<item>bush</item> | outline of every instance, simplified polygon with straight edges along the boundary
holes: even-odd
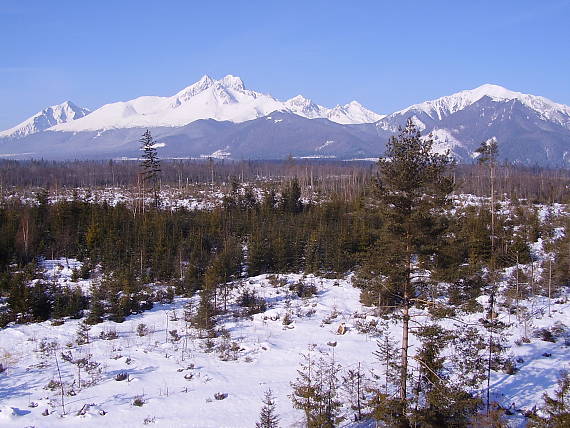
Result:
[[[132,405],[133,404],[134,406],[141,407],[145,404],[145,400],[140,396],[134,398]]]
[[[518,372],[519,369],[516,367],[516,363],[513,359],[509,358],[504,363],[503,369],[504,373],[508,374],[509,375],[513,375]]]
[[[534,336],[541,339],[541,340],[554,343],[556,340],[554,336],[550,330],[546,328],[541,328],[535,332]]]
[[[294,291],[297,296],[301,298],[308,298],[313,297],[317,292],[317,287],[313,284],[305,284],[302,280],[297,283],[289,286],[290,291]]]
[[[138,336],[142,337],[148,335],[149,331],[148,327],[143,323],[141,323],[137,325],[136,333],[137,331]]]
[[[118,381],[120,381],[127,380],[129,376],[127,372],[120,372],[115,376],[115,380]]]
[[[250,316],[259,313],[264,312],[267,308],[266,300],[260,297],[256,294],[255,290],[244,289],[238,298],[237,302],[239,306],[245,308],[245,312],[244,316]]]
[[[117,329],[108,329],[110,330],[102,331],[101,330],[100,336],[99,334],[100,339],[107,340],[113,340],[118,338],[118,334],[116,330]]]

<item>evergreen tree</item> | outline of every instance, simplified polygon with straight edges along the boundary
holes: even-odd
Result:
[[[372,268],[368,270],[368,277],[375,275],[379,277],[375,283],[377,296],[385,294],[387,303],[400,309],[402,316],[402,327],[400,385],[399,398],[405,406],[407,395],[409,333],[410,310],[418,297],[422,297],[430,280],[423,272],[433,266],[437,258],[439,238],[446,229],[446,223],[443,217],[443,210],[450,204],[449,195],[453,189],[453,180],[448,173],[454,162],[445,154],[432,153],[433,139],[429,137],[423,139],[410,118],[404,128],[400,128],[399,135],[391,138],[386,149],[385,157],[379,161],[379,174],[376,187],[378,200],[384,221],[384,232],[379,243],[368,257],[372,262]],[[367,283],[361,284],[365,291],[369,291]]]
[[[86,324],[94,325],[103,322],[103,317],[105,314],[105,308],[104,304],[105,296],[105,291],[100,282],[93,281],[91,288],[91,294],[89,306],[89,313],[85,321]]]
[[[396,346],[396,342],[390,335],[388,331],[386,331],[383,338],[377,341],[377,350],[373,354],[381,365],[384,371],[384,383],[382,391],[386,396],[394,395],[399,387],[398,373],[401,369],[397,360],[398,356],[398,350]]]
[[[141,149],[143,152],[141,166],[143,170],[142,172],[144,183],[150,183],[153,199],[153,205],[156,210],[159,206],[160,201],[159,198],[159,175],[161,171],[159,157],[158,159],[157,146],[149,130],[147,129],[139,141],[141,144]]]
[[[210,337],[215,337],[215,332],[216,318],[215,320],[216,310],[213,301],[213,294],[216,292],[209,287],[205,287],[200,293],[200,301],[196,312],[191,319],[191,324],[199,330],[199,334],[201,338]]]
[[[259,422],[256,423],[256,428],[279,428],[279,417],[276,413],[275,404],[275,400],[272,393],[271,389],[268,389],[265,393],[263,401],[263,406],[260,413]]]
[[[451,381],[445,368],[446,358],[440,354],[453,337],[449,332],[437,325],[429,325],[421,328],[417,334],[422,344],[415,358],[419,365],[419,373],[417,382],[414,386],[415,396],[415,407],[410,419],[415,425],[428,428],[451,427],[467,427],[470,419],[477,411],[481,400],[471,396],[461,385]]]
[[[545,413],[545,417],[534,416],[529,426],[533,428],[564,428],[570,426],[570,373],[567,371],[562,371],[558,379],[558,387],[554,392],[554,397],[545,393],[543,396],[544,404],[542,411]]]
[[[310,346],[307,353],[301,355],[302,359],[298,373],[298,377],[291,384],[293,392],[290,396],[294,407],[304,411],[308,428],[331,428],[337,425],[342,419],[339,414],[341,403],[338,397],[338,374],[340,370],[340,366],[336,364],[333,358],[315,360],[313,353],[316,346]]]
[[[282,207],[285,212],[293,213],[297,213],[301,211],[303,207],[301,200],[301,191],[297,176],[287,183],[284,187],[282,191]]]

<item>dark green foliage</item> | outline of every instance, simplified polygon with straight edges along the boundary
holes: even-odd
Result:
[[[150,184],[155,209],[159,208],[159,175],[161,171],[160,164],[157,151],[156,144],[149,130],[147,129],[139,141],[141,144],[142,156],[141,168],[142,166],[142,174],[144,182]]]
[[[345,273],[356,265],[360,255],[375,238],[370,226],[378,224],[377,216],[358,205],[337,200],[300,209],[296,183],[289,184],[287,209],[280,207],[274,192],[268,191],[262,204],[258,206],[246,189],[240,189],[238,199],[239,209],[203,211],[172,211],[149,210],[143,215],[133,215],[133,209],[127,205],[110,206],[104,203],[88,203],[79,199],[67,202],[48,203],[45,192],[40,195],[40,204],[31,206],[13,202],[0,206],[0,269],[5,280],[0,280],[0,288],[6,288],[6,274],[11,263],[22,266],[38,257],[48,258],[68,256],[82,258],[84,264],[76,276],[86,278],[94,266],[101,264],[106,271],[127,271],[144,282],[178,280],[177,291],[182,294],[191,295],[203,287],[203,277],[213,258],[221,258],[217,263],[224,265],[222,275],[228,278],[241,276],[241,248],[247,243],[247,259],[243,260],[250,275],[269,272],[294,272],[302,270]],[[22,228],[26,231],[24,240]]]
[[[256,428],[279,428],[279,417],[276,413],[275,402],[271,389],[268,389],[265,393],[263,401],[263,406],[260,413],[259,420],[256,424]]]
[[[284,211],[290,213],[297,213],[301,211],[303,207],[301,200],[301,191],[297,177],[285,184],[282,190],[281,206]]]
[[[455,384],[451,382],[445,369],[445,358],[441,355],[441,351],[450,341],[453,337],[449,332],[436,325],[432,325],[421,328],[417,335],[422,342],[422,346],[417,354],[416,359],[419,364],[419,376],[415,383],[414,388],[416,405],[411,415],[411,421],[419,426],[435,428],[444,427],[467,427],[471,418],[477,411],[481,400],[472,396],[459,384]]]
[[[238,305],[245,309],[245,315],[249,316],[254,314],[264,312],[267,308],[266,300],[256,294],[255,290],[251,290],[246,288],[242,290],[242,291],[237,301]]]
[[[214,292],[211,288],[207,287],[200,292],[200,302],[195,314],[194,313],[190,320],[192,325],[200,331],[200,337],[215,337],[215,331],[216,321],[215,317],[217,312],[213,301],[214,297],[213,294]]]
[[[104,303],[105,295],[105,291],[100,282],[93,282],[91,289],[91,294],[89,308],[89,314],[84,322],[87,324],[94,325],[102,322],[105,314],[105,308]]]
[[[455,372],[459,377],[460,383],[465,389],[478,388],[486,378],[487,362],[485,356],[485,352],[487,349],[487,343],[474,327],[468,327],[466,328],[461,328],[459,332],[453,337],[452,341],[454,353],[450,358],[452,364]]]
[[[423,139],[412,120],[408,119],[405,128],[400,128],[398,136],[392,137],[387,145],[385,155],[379,162],[379,172],[376,184],[376,199],[383,221],[382,233],[359,272],[356,284],[364,290],[363,297],[370,303],[375,301],[386,310],[400,309],[402,316],[402,347],[399,397],[405,408],[407,393],[408,361],[408,346],[410,310],[417,300],[429,298],[430,284],[434,280],[424,273],[435,266],[441,249],[442,239],[448,227],[444,211],[451,203],[449,197],[454,187],[453,179],[449,174],[453,161],[445,154],[432,153],[433,139],[429,136]]]
[[[78,319],[83,316],[83,311],[87,306],[88,300],[79,287],[71,288],[66,287],[62,288],[57,287],[54,291],[53,296],[53,305],[51,315],[54,318],[61,318],[68,317]]]
[[[553,248],[555,255],[555,259],[552,265],[552,277],[554,287],[569,287],[570,285],[570,220],[566,220],[564,225],[566,231],[565,236],[554,243]]]
[[[314,352],[314,347],[310,347],[307,353],[301,355],[300,367],[297,371],[298,376],[291,384],[293,391],[290,397],[295,408],[303,410],[306,418],[306,427],[311,428],[333,428],[343,419],[339,416],[341,403],[338,396],[338,375],[340,368],[330,356],[326,359],[321,357],[317,362]]]
[[[372,389],[370,392],[371,397],[367,404],[371,411],[370,416],[382,426],[398,428],[407,428],[411,426],[405,414],[405,410],[402,401],[377,389]]]
[[[369,253],[359,275],[358,285],[367,293],[374,295],[370,300],[381,306],[394,306],[417,293],[409,288],[413,257],[416,261],[414,271],[433,265],[441,248],[439,237],[446,231],[447,223],[441,214],[450,202],[448,198],[453,188],[453,180],[446,174],[453,163],[447,156],[430,153],[433,140],[422,138],[410,120],[405,128],[400,130],[398,137],[392,137],[387,147],[386,158],[380,160],[380,169],[376,187],[380,213],[384,222],[381,237]],[[424,281],[418,281],[415,286],[420,293]]]
[[[547,415],[545,417],[533,416],[529,427],[538,428],[564,428],[570,426],[570,375],[568,371],[562,371],[558,379],[558,386],[553,395],[543,394],[544,405],[541,410]]]

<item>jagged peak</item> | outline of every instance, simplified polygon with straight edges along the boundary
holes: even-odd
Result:
[[[214,80],[208,75],[204,75],[203,77],[196,82],[186,87],[177,93],[175,97],[185,100],[194,96],[202,92],[210,87],[214,84]]]
[[[0,132],[0,137],[21,137],[42,131],[54,125],[69,122],[85,116],[90,113],[90,109],[79,107],[72,102],[68,100],[59,104],[50,106],[43,109],[19,124],[9,129]]]
[[[300,94],[286,101],[287,104],[302,105],[308,105],[313,104],[312,100]]]
[[[245,86],[241,78],[230,74],[229,74],[224,77],[218,81],[221,85],[227,88],[230,88],[240,90],[244,90]]]

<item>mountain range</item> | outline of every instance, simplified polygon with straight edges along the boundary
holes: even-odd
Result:
[[[498,141],[500,158],[522,164],[570,167],[570,107],[549,100],[543,97],[511,91],[500,86],[488,84],[411,106],[387,115],[375,113],[355,101],[329,108],[316,104],[301,94],[284,102],[266,94],[247,89],[239,77],[228,75],[218,81],[206,76],[171,97],[143,96],[130,101],[107,104],[93,111],[79,107],[69,101],[45,109],[18,125],[0,133],[0,157],[19,158],[70,159],[138,158],[140,153],[138,140],[145,129],[150,129],[158,143],[160,156],[164,158],[214,157],[238,159],[280,159],[290,155],[303,158],[358,159],[376,158],[382,155],[387,141],[410,118],[425,136],[430,133],[435,140],[434,149],[441,152],[448,150],[461,162],[471,162],[474,152],[481,142],[494,138]]]

